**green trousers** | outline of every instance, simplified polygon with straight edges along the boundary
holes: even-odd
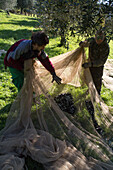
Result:
[[[12,80],[13,84],[17,87],[18,91],[18,93],[21,89],[23,85],[24,81],[24,72],[16,69],[14,68],[9,67],[10,72],[12,76]]]

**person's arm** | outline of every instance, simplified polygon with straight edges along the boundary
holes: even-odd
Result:
[[[61,78],[60,78],[56,75],[55,70],[53,65],[49,59],[48,55],[47,55],[43,50],[41,54],[37,56],[38,59],[41,63],[51,74],[53,78],[52,82],[55,81],[59,84],[61,84]]]
[[[41,54],[37,56],[38,59],[45,68],[52,74],[54,71],[55,73],[55,71],[54,67],[49,59],[48,55],[47,55],[43,50]]]
[[[95,39],[92,37],[85,40],[86,41],[81,41],[79,44],[80,47],[89,47],[90,43]]]

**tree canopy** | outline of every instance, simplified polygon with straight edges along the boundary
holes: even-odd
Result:
[[[3,10],[7,9],[11,9],[15,8],[17,4],[17,0],[0,0],[0,9],[4,9]]]
[[[109,18],[110,16],[113,12],[113,8],[112,1],[101,1],[101,2],[97,0],[77,0],[76,2],[73,0],[57,0],[53,2],[52,0],[46,1],[48,0],[39,0],[41,1],[36,0],[36,4],[35,8],[37,9],[37,13],[41,16],[41,25],[45,30],[46,31],[55,35],[60,35],[61,37],[61,45],[66,45],[66,39],[68,39],[69,34],[75,36],[76,34],[78,35],[82,35],[86,37],[93,36],[97,29],[102,28],[107,31],[109,39],[109,40],[113,38],[112,36],[113,30],[112,32],[111,27],[108,27],[112,21],[112,16],[111,19]],[[111,21],[109,22],[107,21],[109,20]]]
[[[13,9],[16,7],[21,9],[21,13],[24,11],[22,10],[28,8],[29,9],[33,7],[34,3],[35,0],[0,0],[0,9],[6,10]]]
[[[22,10],[28,8],[29,9],[33,7],[34,3],[35,0],[17,0],[17,7],[21,9],[21,13],[24,11]]]

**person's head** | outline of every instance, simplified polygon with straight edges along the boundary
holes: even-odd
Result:
[[[95,40],[98,45],[102,43],[104,41],[105,37],[105,33],[101,30],[100,30],[96,32],[95,36]]]
[[[38,50],[39,51],[44,50],[45,47],[48,43],[49,45],[49,39],[46,34],[42,31],[38,31],[40,32],[33,32],[31,38],[32,42],[33,50]]]

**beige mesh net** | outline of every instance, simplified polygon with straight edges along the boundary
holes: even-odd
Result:
[[[77,115],[73,116],[67,113],[62,111],[54,100],[54,96],[66,91],[68,85],[75,89],[85,87],[84,93],[79,96],[80,101],[77,107],[78,107],[77,111],[83,113],[82,118],[84,118],[83,102],[84,102],[86,98],[87,91],[89,88],[89,94],[95,110],[95,114],[101,114],[101,124],[105,125],[112,132],[112,108],[109,109],[102,100],[98,94],[93,83],[92,78],[88,69],[83,70],[81,66],[83,61],[85,57],[84,49],[80,48],[75,50],[52,58],[50,58],[55,68],[57,75],[62,78],[62,85],[51,84],[51,75],[43,67],[38,61],[27,60],[25,63],[25,78],[23,87],[11,107],[8,118],[6,122],[5,128],[0,131],[0,170],[23,170],[26,168],[25,163],[25,157],[30,156],[34,160],[42,164],[45,169],[50,170],[96,170],[100,170],[104,169],[111,170],[113,169],[113,164],[112,160],[113,154],[112,150],[95,129],[92,123],[88,119],[87,122],[91,126],[93,133],[89,131],[82,126],[77,120]],[[33,97],[33,92],[35,95],[35,103]]]

